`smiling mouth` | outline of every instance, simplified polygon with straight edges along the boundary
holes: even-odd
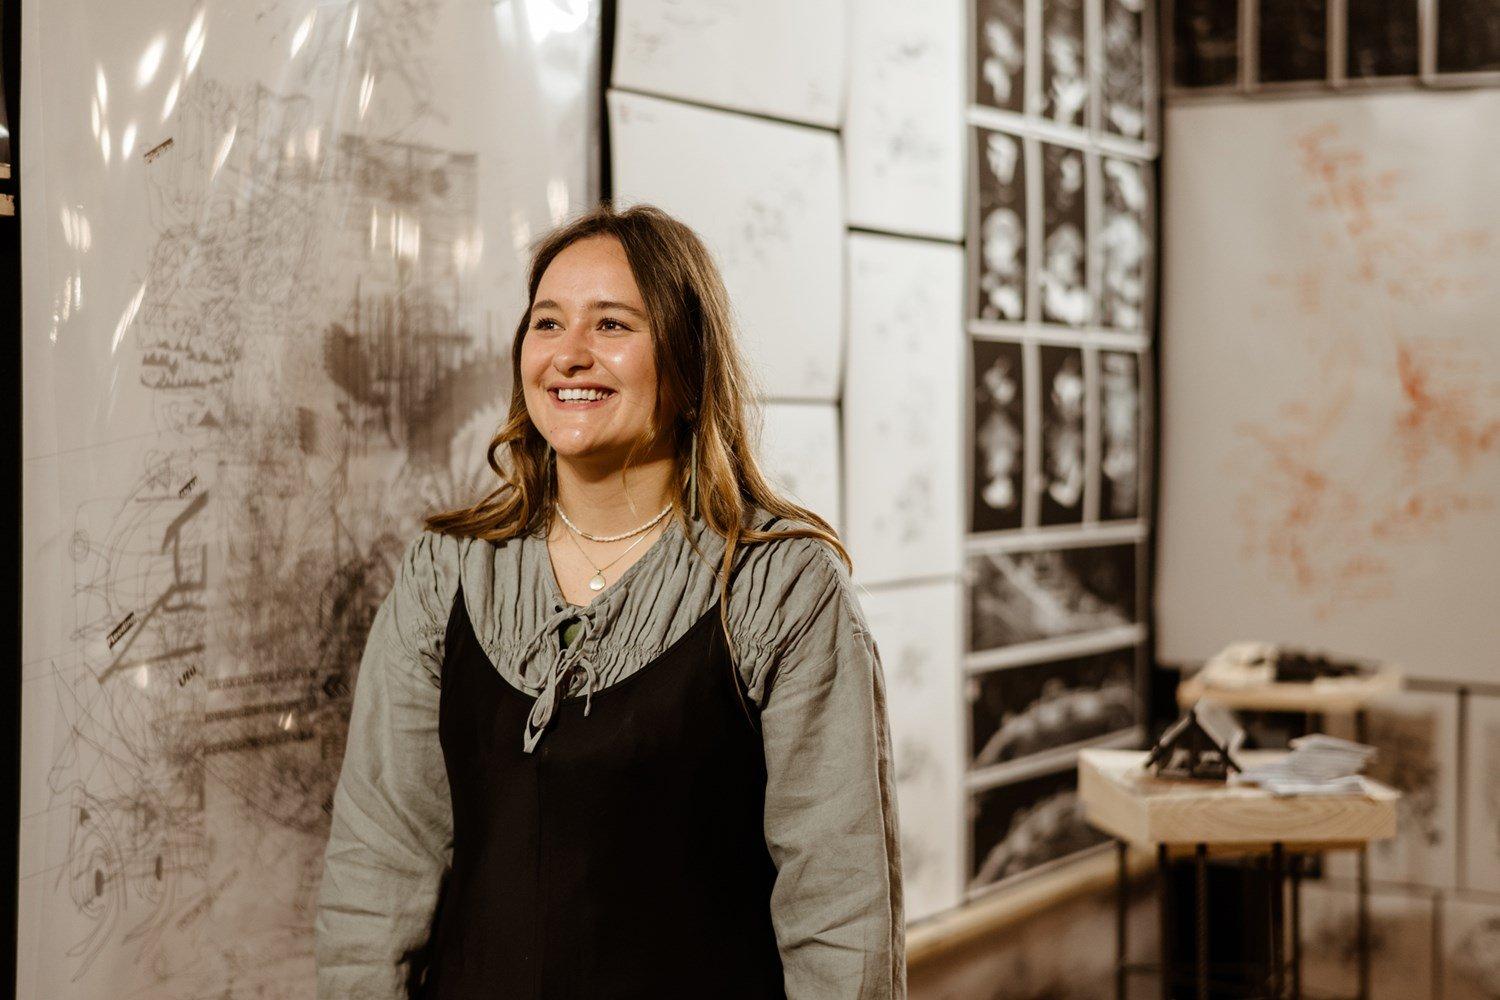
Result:
[[[569,398],[564,398],[561,394],[564,390],[553,388],[548,390],[548,394],[557,406],[567,409],[588,409],[601,406],[618,394],[612,390],[602,389],[595,389],[582,392],[575,390],[567,390]]]

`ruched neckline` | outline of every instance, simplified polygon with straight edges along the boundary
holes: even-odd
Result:
[[[600,630],[599,618],[633,578],[661,558],[671,544],[671,535],[681,532],[678,516],[674,513],[661,533],[641,556],[614,581],[601,590],[587,606],[568,603],[563,596],[552,564],[545,534],[539,531],[530,536],[528,542],[540,546],[540,558],[546,570],[542,575],[549,590],[549,612],[521,650],[522,662],[549,637],[555,636],[563,623],[577,619],[581,627],[567,647],[554,639],[545,645],[552,650],[552,660],[522,733],[523,751],[532,753],[551,721],[575,666],[584,671],[585,717],[590,713],[592,695],[600,678],[594,664],[585,655],[590,641]]]

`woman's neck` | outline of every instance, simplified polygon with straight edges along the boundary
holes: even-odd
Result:
[[[599,476],[581,469],[559,455],[557,469],[558,504],[573,524],[589,534],[613,535],[637,529],[660,513],[675,493],[674,463],[670,456],[633,466],[623,476],[618,469]]]

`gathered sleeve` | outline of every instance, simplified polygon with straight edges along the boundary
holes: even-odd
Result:
[[[316,996],[322,1000],[357,997],[367,1000],[407,999],[416,957],[427,941],[439,890],[452,858],[452,815],[448,781],[438,736],[439,679],[448,612],[458,585],[458,540],[425,531],[408,546],[396,571],[394,584],[375,614],[355,682],[346,750],[333,798],[332,818],[315,918]]]
[[[757,671],[750,690],[758,698],[767,775],[764,828],[766,842],[777,871],[770,906],[789,1000],[902,1000],[906,995],[904,903],[885,683],[880,658],[844,564],[829,545],[813,538],[761,543],[769,554],[754,559],[744,593],[756,609],[747,615],[752,628],[743,645],[748,656],[768,649],[764,671]]]

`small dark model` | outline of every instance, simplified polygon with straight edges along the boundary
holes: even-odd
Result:
[[[1165,730],[1150,752],[1144,766],[1158,777],[1166,778],[1226,781],[1230,770],[1242,771],[1230,755],[1234,739],[1216,734],[1214,730],[1224,727],[1205,722],[1200,716],[1200,708],[1196,706]]]

